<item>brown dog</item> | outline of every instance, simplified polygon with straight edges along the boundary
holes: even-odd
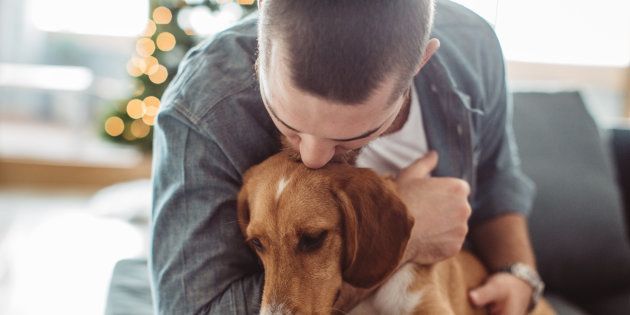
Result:
[[[407,264],[395,271],[408,241],[413,222],[403,203],[398,197],[391,179],[380,177],[370,169],[356,168],[345,163],[330,163],[317,171],[307,168],[289,152],[283,151],[247,171],[237,202],[239,224],[247,242],[261,259],[265,273],[261,314],[331,314],[343,280],[356,287],[368,288],[387,280],[373,295],[354,309],[352,313],[363,314],[485,314],[485,310],[473,308],[468,300],[468,291],[482,284],[488,274],[482,264],[470,254],[463,252],[454,257],[430,266]],[[554,314],[550,307],[543,302],[535,310],[534,314]]]

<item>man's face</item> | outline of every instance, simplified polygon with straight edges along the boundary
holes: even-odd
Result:
[[[286,138],[293,149],[299,152],[303,163],[310,168],[319,168],[324,166],[334,157],[363,146],[379,136],[389,128],[400,110],[404,102],[404,96],[399,97],[392,106],[387,104],[393,89],[394,80],[386,80],[370,97],[366,103],[349,105],[333,102],[308,94],[293,87],[289,75],[288,67],[280,45],[273,45],[268,65],[259,66],[260,89],[265,106],[275,125]]]

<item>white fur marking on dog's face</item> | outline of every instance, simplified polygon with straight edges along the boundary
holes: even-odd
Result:
[[[279,199],[281,194],[286,187],[289,181],[284,177],[279,180],[275,198],[276,203]]]
[[[285,308],[283,304],[273,304],[271,305],[266,305],[262,307],[259,314],[262,315],[288,315],[290,314],[288,310],[286,309]]]
[[[374,308],[382,314],[386,313],[397,314],[411,314],[421,302],[424,292],[423,290],[412,292],[409,288],[417,274],[413,271],[414,265],[409,263],[402,267],[383,285],[379,288],[372,301]]]

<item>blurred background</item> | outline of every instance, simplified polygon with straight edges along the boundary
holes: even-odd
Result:
[[[56,0],[0,0],[0,314],[99,314],[103,312],[113,266],[119,259],[146,256],[150,199],[151,145],[152,127],[163,90],[175,73],[179,62],[188,49],[198,42],[228,27],[256,9],[254,1],[208,0]],[[621,0],[580,1],[570,0],[461,0],[456,1],[472,9],[493,25],[500,39],[507,62],[510,88],[515,91],[580,91],[591,114],[602,128],[630,125],[630,2]]]

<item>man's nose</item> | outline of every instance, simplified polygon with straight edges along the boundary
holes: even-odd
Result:
[[[320,168],[324,166],[333,158],[335,151],[335,146],[326,142],[307,135],[302,137],[300,143],[300,153],[302,161],[307,167],[315,169]]]

